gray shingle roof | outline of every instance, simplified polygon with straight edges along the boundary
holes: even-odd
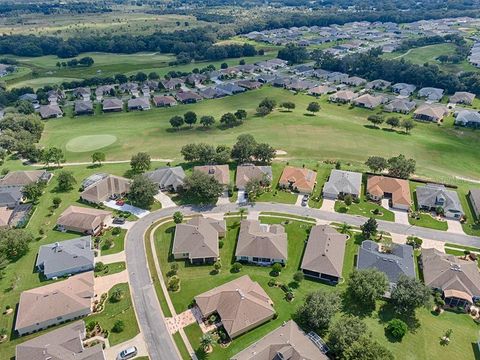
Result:
[[[458,195],[455,191],[451,190],[447,190],[445,186],[436,184],[426,184],[428,185],[417,187],[416,190],[416,195],[419,208],[420,207],[424,207],[434,209],[439,206],[443,208],[446,214],[449,213],[459,213],[463,214],[463,210]]]
[[[354,195],[359,196],[361,189],[362,177],[361,173],[347,171],[337,170],[332,170],[328,182],[326,182],[323,189],[323,193],[326,194],[337,196],[342,193],[345,194],[350,194]]]
[[[13,206],[20,202],[23,197],[22,191],[22,187],[0,187],[0,206]]]
[[[175,167],[164,167],[156,169],[156,170],[145,173],[145,176],[151,180],[155,183],[159,185],[160,188],[167,188],[171,187],[176,190],[179,187],[183,186],[185,175],[183,168],[179,166]]]

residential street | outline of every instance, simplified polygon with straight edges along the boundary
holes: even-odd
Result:
[[[238,204],[227,204],[218,206],[203,207],[187,206],[166,208],[149,214],[137,221],[127,234],[125,251],[133,300],[139,324],[145,339],[151,360],[170,360],[181,359],[167,328],[154,288],[151,282],[144,245],[144,234],[149,227],[160,219],[170,216],[176,211],[182,211],[186,216],[198,212],[205,214],[230,212],[238,210]],[[270,211],[311,217],[321,221],[336,222],[346,222],[355,226],[361,226],[367,219],[363,217],[337,213],[316,209],[300,207],[294,205],[267,203],[258,203],[246,206],[251,216],[262,211]],[[380,230],[405,236],[412,235],[423,238],[469,246],[480,247],[480,238],[457,233],[446,232],[403,224],[383,221],[378,221]]]

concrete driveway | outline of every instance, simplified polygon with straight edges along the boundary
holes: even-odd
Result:
[[[465,234],[461,223],[457,220],[451,220],[447,219],[448,228],[448,232],[450,232],[460,234]]]
[[[228,194],[228,190],[225,190],[219,198],[218,197],[217,205],[220,205],[229,204],[230,202]]]
[[[122,343],[106,349],[104,351],[107,360],[116,360],[119,353],[123,350],[129,347],[134,346],[138,349],[138,353],[137,357],[147,356],[148,354],[144,339],[141,333],[134,338]]]
[[[160,191],[153,197],[162,204],[162,208],[176,207],[176,205],[170,197],[164,193]]]
[[[95,294],[98,298],[104,293],[106,293],[114,286],[121,283],[128,283],[128,274],[127,269],[123,271],[115,274],[104,276],[100,276],[95,278],[94,283],[94,290]]]
[[[126,260],[125,252],[121,250],[121,252],[113,254],[107,255],[101,256],[103,255],[98,256],[95,258],[95,262],[101,262],[105,264],[107,264],[119,262],[125,262]]]
[[[334,208],[336,200],[328,199],[323,199],[323,201],[322,205],[320,209],[324,211],[333,212],[335,212]]]
[[[389,199],[382,199],[381,204],[382,207],[394,213],[395,219],[393,220],[397,223],[405,225],[409,225],[408,215],[408,211],[399,209],[391,208]]]
[[[147,210],[142,209],[128,204],[125,204],[121,206],[116,204],[116,200],[109,200],[104,202],[105,206],[117,210],[131,213],[139,218],[141,218],[151,213]]]

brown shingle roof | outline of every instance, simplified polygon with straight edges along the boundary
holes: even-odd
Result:
[[[94,277],[93,272],[87,272],[70,277],[66,280],[25,291],[21,294],[19,303],[15,328],[17,330],[50,320],[65,316],[91,307],[91,301],[94,295]]]
[[[392,202],[393,206],[398,205],[396,204],[410,206],[412,202],[410,193],[409,182],[406,180],[400,179],[381,176],[372,176],[368,178],[367,185],[367,193],[371,194],[377,197],[383,197],[385,193],[390,193],[392,196]]]
[[[72,205],[67,208],[61,215],[57,220],[57,224],[66,228],[72,228],[79,229],[85,231],[93,230],[99,226],[107,217],[111,215],[111,212],[90,208],[74,206]]]
[[[286,261],[288,256],[287,236],[282,225],[270,225],[269,230],[267,231],[261,228],[260,222],[256,220],[242,220],[235,255],[236,256],[241,256],[256,257],[274,259],[282,259]]]
[[[121,194],[128,193],[130,189],[130,180],[119,176],[109,175],[88,187],[81,193],[80,197],[86,201],[97,203],[100,203],[107,200],[111,196],[115,194]]]
[[[280,186],[288,187],[291,185],[299,191],[304,192],[311,193],[314,188],[317,174],[313,171],[305,168],[301,168],[286,166],[283,171],[279,183]]]
[[[16,171],[10,172],[6,175],[0,180],[0,186],[23,186],[35,183],[44,178],[46,180],[51,176],[44,170],[31,170],[27,171]]]
[[[194,167],[194,171],[199,171],[212,176],[221,184],[224,185],[229,185],[230,182],[229,169],[228,165],[206,165],[202,166],[196,166]]]
[[[234,337],[250,329],[267,321],[272,318],[275,312],[272,306],[272,302],[268,295],[258,283],[252,281],[247,274],[241,277],[199,295],[194,298],[204,318],[217,311],[220,316],[223,326],[230,337]]]
[[[262,180],[264,176],[267,176],[271,182],[272,178],[272,171],[270,166],[241,165],[237,167],[236,176],[236,187],[240,189],[245,188],[248,182],[252,180]]]
[[[345,250],[345,244],[347,239],[346,235],[338,233],[335,229],[327,225],[319,225],[312,227],[307,244],[301,266],[301,269],[317,272],[321,274],[326,274],[340,278],[342,275],[343,262]]]

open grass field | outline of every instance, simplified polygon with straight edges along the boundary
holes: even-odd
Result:
[[[56,76],[48,77],[38,77],[32,78],[30,73],[26,77],[18,78],[14,80],[21,80],[13,83],[16,84],[9,87],[15,87],[19,88],[24,87],[31,87],[35,90],[39,88],[43,87],[47,85],[59,85],[63,82],[78,81],[83,80],[79,78],[67,77],[54,77]]]
[[[78,153],[89,152],[103,148],[108,146],[116,142],[117,140],[116,136],[106,134],[102,135],[97,135],[78,136],[72,139],[66,144],[66,149],[71,152]]]
[[[461,71],[477,71],[479,70],[465,60],[457,64],[442,64],[436,58],[441,55],[451,55],[455,54],[455,49],[454,45],[445,43],[447,44],[438,44],[410,49],[404,52],[383,53],[382,57],[388,59],[405,59],[415,64],[422,65],[425,63],[436,64],[443,70],[450,72],[457,73]]]
[[[141,112],[128,112],[72,118],[67,117],[47,121],[41,142],[42,146],[57,146],[65,150],[67,161],[90,161],[90,152],[72,152],[67,149],[67,144],[79,135],[86,136],[105,134],[116,136],[118,140],[113,144],[103,148],[108,160],[128,160],[134,153],[147,150],[152,157],[180,159],[180,150],[183,145],[193,142],[207,142],[213,144],[233,144],[237,136],[243,133],[250,133],[260,142],[266,142],[288,153],[282,159],[308,159],[310,164],[329,159],[359,165],[372,155],[388,157],[402,153],[417,160],[417,175],[439,179],[445,182],[455,182],[458,175],[478,179],[480,171],[478,143],[480,139],[480,133],[467,129],[457,130],[448,123],[442,126],[418,123],[410,135],[379,129],[371,129],[367,124],[367,117],[373,112],[369,110],[329,104],[324,97],[320,99],[322,110],[315,116],[305,116],[305,110],[312,97],[305,95],[296,95],[287,91],[269,87],[221,99],[208,100],[195,104]],[[169,119],[173,116],[190,110],[196,112],[198,116],[213,115],[218,121],[222,114],[238,110],[247,109],[248,117],[242,126],[226,129],[217,128],[205,129],[198,127],[177,131],[171,129]],[[279,102],[294,101],[297,109],[290,112],[275,111],[264,118],[255,116],[255,110],[260,100],[265,97],[270,97]]]
[[[200,349],[197,353],[200,359],[220,360],[227,359],[277,327],[284,321],[288,320],[302,302],[306,294],[317,289],[324,289],[335,291],[334,287],[305,279],[294,291],[296,297],[292,303],[286,302],[281,289],[268,287],[269,269],[255,266],[244,266],[238,275],[229,272],[235,247],[235,242],[239,231],[238,218],[228,218],[228,232],[224,247],[220,251],[223,266],[220,274],[210,275],[211,266],[191,266],[180,261],[179,275],[181,280],[181,291],[170,294],[177,312],[187,308],[194,296],[242,275],[247,274],[253,279],[259,282],[272,299],[279,317],[237,338],[226,349],[216,344],[212,353],[205,355]],[[441,316],[436,316],[426,309],[417,310],[418,326],[412,329],[400,343],[390,342],[385,335],[384,328],[393,315],[392,309],[383,302],[378,302],[376,310],[363,318],[374,338],[392,351],[396,359],[403,360],[425,359],[446,360],[455,357],[463,359],[473,359],[477,355],[475,345],[479,328],[468,315],[445,312]],[[304,242],[309,224],[298,221],[291,221],[286,227],[289,241],[288,248],[288,264],[277,279],[287,284],[291,282],[293,273],[298,269],[303,254]],[[172,260],[169,255],[174,232],[174,224],[170,223],[158,228],[155,244],[163,272],[166,273]],[[343,272],[345,278],[353,269],[358,247],[362,240],[360,235],[356,235],[347,241]],[[199,350],[201,331],[196,323],[184,329],[193,347]],[[449,327],[453,330],[454,339],[447,348],[440,345],[440,338]],[[265,223],[284,223],[284,219],[264,217],[260,216],[260,220]],[[345,284],[339,284],[337,289],[344,289]],[[341,312],[349,312],[348,307]]]

